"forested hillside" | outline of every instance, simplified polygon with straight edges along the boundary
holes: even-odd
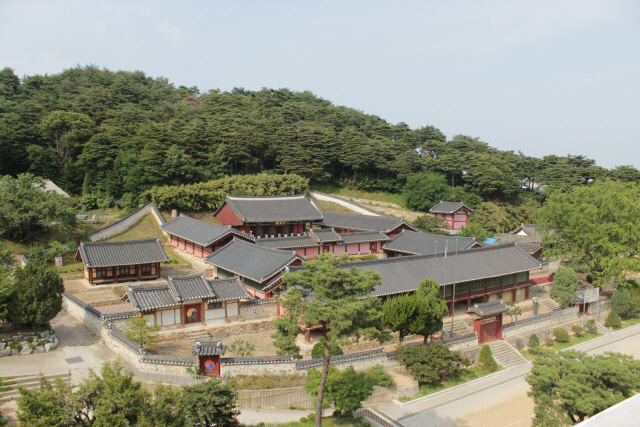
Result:
[[[229,92],[214,90],[202,94],[196,87],[176,87],[164,78],[149,78],[142,72],[114,72],[93,66],[78,67],[54,75],[18,77],[15,71],[5,67],[0,73],[0,175],[16,175],[25,172],[52,179],[68,193],[106,198],[127,206],[134,206],[145,191],[155,186],[189,184],[212,180],[227,175],[264,173],[297,174],[310,179],[311,184],[325,183],[392,192],[402,192],[410,176],[416,182],[435,179],[446,186],[450,199],[470,199],[475,205],[483,200],[503,201],[518,205],[528,198],[526,193],[540,185],[562,190],[606,177],[627,181],[640,181],[640,172],[631,167],[620,167],[610,171],[595,165],[594,161],[579,155],[563,157],[549,156],[539,159],[519,153],[500,151],[475,138],[459,135],[448,138],[433,125],[412,129],[403,123],[391,124],[379,117],[334,104],[309,92],[265,89],[255,92],[236,88]]]

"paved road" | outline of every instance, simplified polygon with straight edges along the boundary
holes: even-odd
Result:
[[[51,326],[59,340],[59,347],[89,345],[94,343],[99,340],[98,336],[94,334],[90,331],[64,310],[62,310],[51,322]]]
[[[529,387],[524,378],[530,369],[531,364],[524,364],[447,392],[442,393],[420,402],[402,407],[391,404],[385,404],[378,407],[379,411],[406,427],[429,427],[434,426],[445,427],[521,427],[530,426],[533,413],[533,402],[527,395]],[[640,358],[640,324],[617,332],[613,334],[578,345],[575,349],[592,354],[598,354],[608,351],[619,352],[632,355],[636,358]]]

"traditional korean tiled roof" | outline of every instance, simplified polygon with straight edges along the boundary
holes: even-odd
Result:
[[[146,354],[141,357],[141,362],[145,363],[167,365],[189,366],[198,365],[198,360],[194,358],[181,357],[177,356],[159,355],[150,355]]]
[[[245,223],[301,222],[314,221],[321,220],[324,215],[322,209],[312,200],[307,199],[303,193],[299,195],[285,196],[238,196],[228,195],[225,201],[237,216]]]
[[[450,202],[442,201],[436,205],[429,210],[429,212],[434,213],[452,214],[461,208],[464,207],[472,212],[474,211],[469,208],[462,202]]]
[[[265,283],[263,287],[263,291],[268,291],[275,287],[277,285],[282,281],[283,273],[280,273],[272,279]]]
[[[332,229],[311,229],[309,232],[309,236],[315,241],[320,244],[335,243],[341,241],[341,236]]]
[[[235,229],[230,226],[212,223],[196,219],[185,215],[182,215],[161,226],[161,230],[186,240],[196,243],[205,247],[230,235],[239,236],[255,242],[255,237],[241,232]]]
[[[234,240],[212,254],[205,258],[205,262],[241,276],[255,281],[261,283],[270,278],[277,273],[296,260],[306,261],[306,259],[291,251],[286,251],[268,248],[239,240],[234,238]]]
[[[426,278],[434,279],[441,286],[450,284],[495,277],[521,272],[529,271],[541,268],[541,263],[514,244],[505,244],[461,251],[456,253],[429,255],[418,255],[367,261],[359,261],[343,264],[342,268],[350,269],[355,268],[362,272],[368,269],[376,271],[381,275],[381,282],[369,296],[380,296],[398,294],[417,290],[421,281]]]
[[[363,231],[370,231],[386,233],[394,229],[403,224],[412,230],[417,231],[415,227],[400,218],[383,215],[375,216],[342,213],[332,212],[330,211],[325,214],[324,219],[316,224],[323,226],[335,228]]]
[[[477,303],[470,307],[466,310],[470,313],[474,313],[482,317],[489,317],[509,311],[510,307],[506,304],[501,299],[492,302],[482,303]]]
[[[334,355],[330,357],[330,364],[342,363],[357,360],[380,356],[386,356],[386,353],[382,347],[377,349],[370,350],[354,353],[350,353],[339,355]],[[324,362],[324,358],[316,358],[316,359],[296,361],[296,367],[298,370],[302,369],[306,369],[322,365]]]
[[[82,242],[78,248],[76,255],[78,261],[80,256],[83,263],[87,268],[145,264],[170,261],[157,237],[150,239],[109,242]]]
[[[251,357],[225,358],[221,358],[220,362],[224,365],[245,365],[254,364],[256,365],[273,364],[293,362],[294,360],[293,356],[287,355],[283,355],[281,356],[273,356]]]
[[[473,246],[480,243],[473,237],[460,237],[454,236],[438,235],[407,231],[403,231],[383,245],[383,249],[391,251],[415,255],[431,255],[435,253],[453,253],[457,250],[459,251],[469,249]]]
[[[264,238],[256,239],[256,244],[265,247],[276,249],[292,249],[314,247],[320,246],[307,234],[299,236],[294,236],[270,238]]]
[[[170,289],[168,284],[160,284],[162,285],[140,286],[135,286],[129,287],[126,294],[121,298],[124,300],[128,300],[136,311],[141,312],[151,312],[159,309],[163,309],[179,307],[180,303],[175,299]]]
[[[381,232],[369,231],[363,231],[357,232],[343,233],[339,234],[343,243],[347,244],[358,243],[378,242],[387,241],[391,239],[385,234]]]
[[[224,346],[220,340],[198,340],[192,348],[192,356],[200,356],[223,355],[226,353],[226,346]]]
[[[217,296],[208,282],[204,277],[204,273],[186,276],[168,276],[167,283],[175,300],[181,302],[185,300],[202,299],[207,299],[211,301]]]

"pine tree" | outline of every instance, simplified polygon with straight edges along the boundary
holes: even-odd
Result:
[[[611,298],[611,310],[615,312],[622,317],[627,315],[631,309],[631,295],[628,289],[623,287],[619,287],[616,291]]]
[[[478,360],[478,362],[483,370],[490,372],[494,372],[498,369],[498,365],[493,357],[491,349],[488,344],[484,344],[481,349]]]
[[[622,327],[620,316],[614,311],[612,309],[605,321],[604,327],[618,329]]]
[[[535,333],[531,335],[528,342],[528,349],[530,350],[534,350],[539,348],[540,347],[540,343],[539,338]]]

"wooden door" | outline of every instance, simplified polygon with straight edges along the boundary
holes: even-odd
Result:
[[[207,376],[220,377],[220,355],[213,355],[211,356],[200,356],[200,370],[204,371],[204,375]]]
[[[192,323],[201,322],[201,304],[192,304],[190,305],[185,305],[184,311],[185,317],[184,323],[187,324]]]
[[[498,322],[492,322],[494,323],[490,323],[483,325],[482,338],[482,343],[486,342],[491,341],[498,339],[499,327],[499,326]]]

